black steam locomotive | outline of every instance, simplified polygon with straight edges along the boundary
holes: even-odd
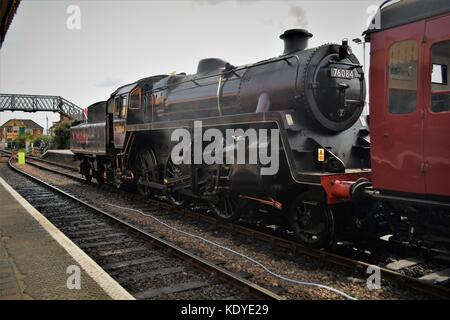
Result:
[[[100,183],[108,182],[115,185],[132,184],[145,196],[164,193],[174,205],[182,206],[195,199],[209,203],[213,213],[221,219],[232,221],[262,206],[279,212],[288,218],[299,241],[312,246],[323,246],[339,231],[340,225],[351,226],[359,218],[340,213],[350,202],[348,182],[370,177],[369,133],[366,116],[362,116],[366,95],[363,69],[345,39],[341,45],[329,44],[307,49],[308,39],[313,35],[302,29],[287,30],[280,38],[284,40],[284,53],[278,57],[237,67],[221,59],[204,59],[199,62],[196,74],[157,75],[142,79],[117,89],[107,101],[94,104],[88,108],[88,121],[71,128],[71,148],[80,162],[80,172],[90,181],[93,177]],[[174,132],[181,129],[190,134],[188,146],[190,151],[196,148],[196,138],[211,128],[227,137],[227,130],[233,130],[234,134],[215,143],[229,155],[243,151],[247,160],[258,147],[279,155],[279,163],[274,174],[261,174],[269,165],[259,160],[242,163],[224,160],[213,163],[195,161],[194,153],[181,152],[179,156],[191,161],[177,162],[171,155],[177,141],[172,141]],[[260,134],[264,129],[268,136],[265,142],[257,141],[258,146],[252,146],[251,131]],[[211,142],[200,140],[200,151]],[[195,126],[200,120],[202,125],[200,129]]]

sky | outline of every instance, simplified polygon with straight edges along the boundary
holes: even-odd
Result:
[[[40,94],[61,96],[83,108],[98,101],[106,100],[117,87],[151,75],[179,72],[195,73],[198,61],[208,57],[218,57],[237,65],[252,63],[282,54],[283,43],[278,36],[288,28],[307,28],[314,36],[309,43],[310,48],[326,43],[340,43],[343,38],[360,38],[371,16],[370,6],[379,6],[383,1],[373,0],[292,1],[234,0],[141,0],[137,1],[105,0],[64,1],[60,0],[22,0],[0,51],[0,93]],[[46,113],[0,112],[0,125],[12,118],[31,118],[46,129],[46,116],[50,123],[59,119],[59,114]],[[362,63],[363,59],[362,46],[353,44],[353,50]]]

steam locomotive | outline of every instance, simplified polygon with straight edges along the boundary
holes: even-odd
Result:
[[[204,59],[199,62],[196,74],[157,75],[142,79],[117,89],[107,100],[89,106],[87,121],[71,128],[71,149],[80,161],[80,172],[90,181],[93,177],[100,183],[107,182],[119,187],[125,184],[133,184],[142,195],[165,194],[174,205],[182,206],[195,199],[208,203],[213,213],[223,220],[232,221],[255,212],[261,206],[275,211],[289,219],[298,240],[308,245],[319,247],[327,244],[338,231],[340,225],[347,230],[356,220],[352,213],[339,214],[349,206],[350,199],[346,192],[348,182],[370,177],[370,142],[367,116],[362,114],[365,103],[366,91],[363,69],[346,40],[339,44],[327,44],[314,48],[308,48],[308,41],[313,35],[304,29],[291,29],[279,36],[285,42],[283,55],[252,64],[235,66],[223,60],[214,58]],[[263,129],[269,134],[264,147],[279,156],[278,170],[274,174],[266,175],[261,173],[268,165],[260,161],[240,163],[225,160],[210,164],[203,162],[178,163],[171,155],[177,141],[173,141],[173,133],[180,128],[192,134],[188,145],[194,149],[196,130],[203,136],[209,128],[226,136],[226,130],[233,130],[232,138],[216,141],[222,150],[233,153],[244,152],[249,159],[255,150],[250,139],[250,130],[260,133]],[[195,155],[180,154],[188,160]],[[260,140],[255,143],[262,149],[264,143]],[[201,140],[201,149],[209,144]],[[202,125],[200,129],[195,127],[200,120]]]
[[[383,3],[370,28],[364,32],[366,42],[371,42],[370,140],[369,133],[369,116],[363,113],[366,91],[364,70],[344,39],[341,44],[328,44],[308,49],[308,40],[313,35],[304,29],[288,30],[279,37],[285,42],[283,55],[252,64],[235,66],[221,59],[210,58],[199,61],[196,74],[156,75],[118,88],[109,99],[89,106],[87,121],[71,128],[71,149],[80,162],[80,172],[90,181],[93,177],[101,184],[106,182],[119,187],[125,184],[133,186],[143,195],[164,194],[175,206],[183,206],[193,201],[205,202],[218,218],[229,221],[270,211],[288,220],[297,239],[308,246],[323,247],[340,238],[353,239],[359,235],[393,235],[417,243],[450,242],[450,156],[449,152],[450,88],[447,71],[450,60],[450,3],[446,0],[413,0],[392,2],[388,0]],[[236,161],[235,154],[243,156],[245,161]],[[214,161],[206,161],[205,150]]]

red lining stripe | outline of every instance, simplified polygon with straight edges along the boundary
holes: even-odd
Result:
[[[450,90],[446,90],[448,91],[435,91],[431,93],[433,94],[450,94]]]

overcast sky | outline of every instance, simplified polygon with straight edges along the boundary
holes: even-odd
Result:
[[[370,16],[366,9],[371,5],[379,5],[382,1],[341,0],[327,1],[316,0],[312,1],[205,0],[161,1],[148,0],[134,1],[90,1],[22,0],[0,51],[0,93],[13,93],[59,95],[84,108],[97,101],[106,100],[117,87],[154,74],[177,72],[195,73],[198,60],[207,57],[218,57],[237,65],[255,62],[282,54],[283,44],[278,35],[290,28],[306,28],[315,35],[310,41],[310,47],[332,42],[340,43],[343,38],[358,38],[365,29]],[[59,119],[58,114],[42,113],[2,112],[0,116],[0,124],[11,118],[31,118],[46,128],[46,114],[50,122]],[[80,7],[80,29],[69,29],[66,21],[73,22],[73,15],[66,13],[70,4]],[[354,52],[362,62],[362,47],[353,45]]]

